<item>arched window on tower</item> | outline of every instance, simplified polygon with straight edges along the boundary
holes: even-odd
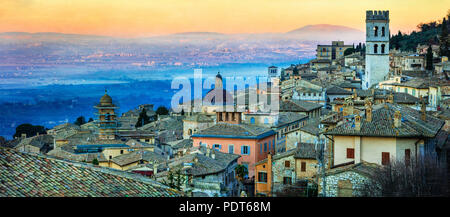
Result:
[[[382,27],[381,32],[383,38],[385,35],[385,27]]]
[[[385,44],[382,44],[381,47],[381,53],[384,54],[385,52]]]
[[[374,29],[374,36],[377,37],[378,35],[378,26],[375,26]]]
[[[378,44],[375,44],[374,47],[374,52],[375,54],[378,53]]]

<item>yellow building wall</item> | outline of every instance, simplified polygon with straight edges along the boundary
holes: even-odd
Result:
[[[314,166],[317,165],[317,160],[311,159],[296,159],[295,162],[296,174],[296,178],[299,179],[309,179],[317,173],[317,168]],[[306,163],[306,171],[301,171],[301,163],[304,162]]]
[[[381,165],[382,161],[382,152],[389,152],[390,156],[392,162],[396,160],[403,160],[404,158],[405,149],[411,149],[411,159],[415,156],[416,151],[415,144],[418,140],[413,138],[402,138],[368,137],[361,137],[360,141],[361,141],[360,151],[361,155],[361,161],[365,161],[371,163],[376,163]],[[337,165],[350,162],[356,159],[347,159],[347,148],[355,148],[355,158],[359,157],[358,156],[357,151],[355,147],[355,139],[359,137],[351,136],[335,136],[334,159],[334,165]]]

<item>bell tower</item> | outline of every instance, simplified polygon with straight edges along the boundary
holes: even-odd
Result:
[[[119,109],[112,102],[112,98],[108,95],[106,90],[105,89],[105,94],[101,97],[99,105],[93,106],[99,111],[96,113],[97,117],[96,124],[98,128],[98,136],[100,140],[111,140],[115,139],[117,132],[118,123],[116,119],[115,109]]]
[[[389,39],[390,35],[389,26],[389,11],[366,11],[366,51],[365,58],[366,62],[365,73],[363,81],[363,89],[368,89],[375,86],[380,82],[386,80],[389,72]]]

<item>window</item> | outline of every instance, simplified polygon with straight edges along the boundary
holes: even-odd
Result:
[[[378,53],[378,44],[375,44],[374,47],[374,52],[375,54]]]
[[[219,151],[221,150],[221,145],[219,144],[215,144],[214,143],[213,148]]]
[[[301,172],[306,172],[306,162],[301,162]]]
[[[264,120],[264,124],[268,124],[269,123],[268,118],[265,118]]]
[[[246,155],[250,155],[250,146],[243,145],[245,146],[241,146],[241,154]]]
[[[192,129],[190,129],[189,128],[188,133],[189,136],[192,135]]]
[[[110,161],[112,158],[111,154],[109,157]]]
[[[384,54],[385,52],[385,46],[383,43],[381,46],[381,53]]]
[[[285,161],[285,166],[286,168],[290,168],[290,161]]]
[[[385,35],[385,26],[384,28],[383,26],[381,32],[383,33],[381,33],[383,38]]]
[[[267,183],[267,173],[265,172],[258,172],[258,182],[262,182]]]
[[[292,178],[290,177],[284,177],[283,180],[283,184],[292,184]]]
[[[390,161],[390,156],[389,152],[382,152],[382,165],[389,165]]]
[[[123,154],[125,152],[122,150],[120,150],[120,154]]]
[[[264,152],[267,152],[267,143],[264,143]]]
[[[260,142],[260,152],[262,155],[263,151],[262,142],[261,144]]]
[[[252,116],[250,120],[251,124],[255,124],[255,118],[253,117]]]
[[[374,36],[377,37],[378,35],[378,26],[375,26],[374,29]]]
[[[405,149],[405,165],[408,166],[409,166],[410,162],[411,150],[409,149]]]
[[[347,148],[347,158],[350,159],[354,159],[354,149],[352,148]]]
[[[271,148],[271,141],[269,141],[268,145],[268,149],[270,152]]]
[[[415,96],[415,89],[412,89],[412,95]]]
[[[228,145],[228,153],[234,153],[234,145]]]

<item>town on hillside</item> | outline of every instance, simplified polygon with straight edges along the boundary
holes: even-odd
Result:
[[[340,197],[441,196],[450,196],[450,83],[449,16],[432,24],[422,24],[422,32],[392,34],[389,27],[390,12],[367,10],[365,15],[366,31],[366,42],[355,46],[339,40],[317,45],[315,58],[304,64],[293,64],[286,68],[267,66],[267,86],[256,84],[244,89],[230,92],[225,87],[226,78],[219,73],[215,74],[215,86],[202,98],[179,104],[179,113],[174,108],[156,107],[150,102],[143,102],[134,109],[120,114],[117,99],[107,91],[98,93],[98,103],[93,105],[95,118],[87,121],[82,116],[74,123],[65,123],[49,129],[38,129],[31,125],[18,127],[13,139],[0,142],[0,196],[79,196],[230,197]],[[266,112],[262,103],[253,104],[249,92],[252,88],[259,98],[278,99],[277,112]],[[426,30],[439,32],[420,43],[412,42],[411,35],[419,39]],[[212,102],[202,104],[200,110],[192,109],[197,100]],[[239,96],[245,97],[244,103],[236,103]],[[407,49],[411,43],[418,43],[413,49]],[[230,111],[226,106],[238,108]]]

